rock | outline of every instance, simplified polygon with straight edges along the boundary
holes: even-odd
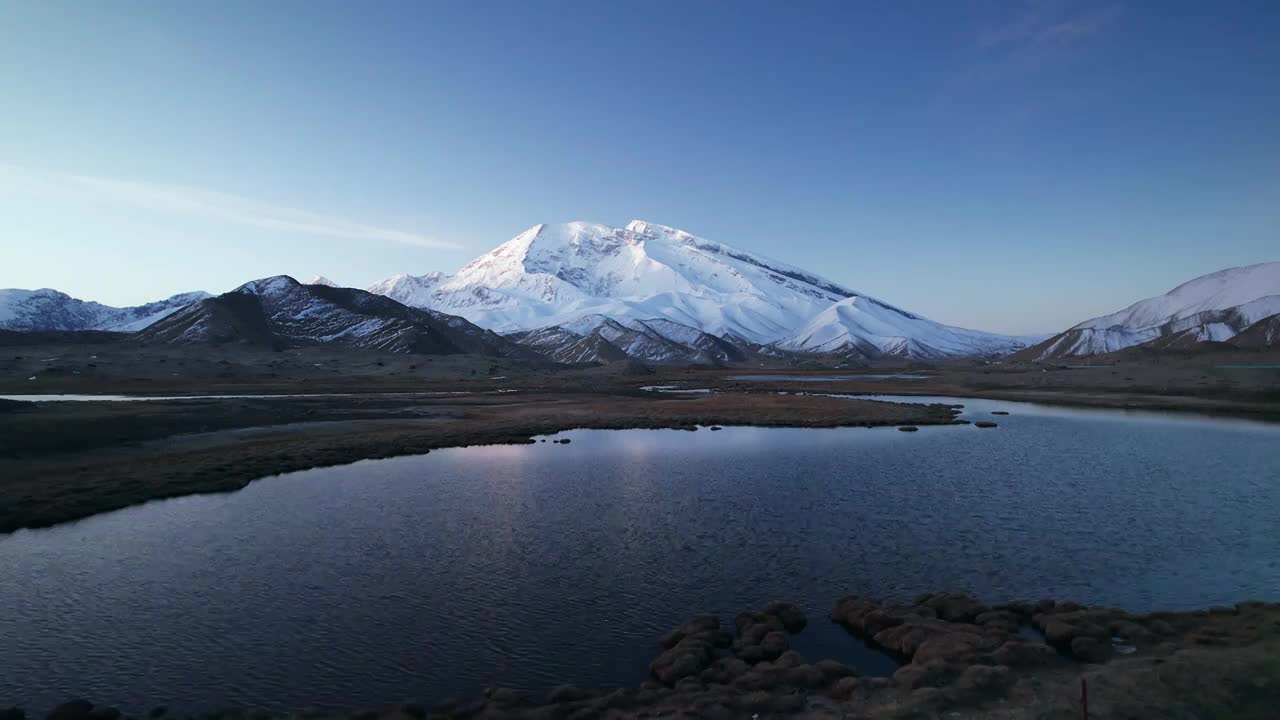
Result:
[[[974,423],[974,427],[981,428],[994,428],[998,427],[997,423],[988,421],[978,421]]]
[[[767,625],[763,623],[757,623],[748,626],[740,631],[735,643],[741,646],[758,645],[762,643],[765,636],[773,630]]]
[[[763,690],[769,690],[777,686],[777,680],[774,673],[761,672],[753,669],[733,680],[732,686],[740,690],[750,691]]]
[[[822,660],[813,665],[821,671],[828,682],[834,682],[847,677],[855,677],[859,674],[856,670],[837,661],[833,660]]]
[[[707,615],[698,617],[671,631],[660,640],[661,646],[668,649],[673,647],[686,637],[712,632],[718,632],[720,627],[719,619],[714,616]]]
[[[571,440],[570,438],[563,438],[556,441],[560,444],[568,444],[572,441]]]
[[[918,432],[919,428],[915,426],[899,426],[897,429],[901,432]]]
[[[736,678],[750,670],[750,665],[741,659],[736,657],[718,658],[705,670],[699,676],[704,683],[713,684],[729,684]]]
[[[1021,625],[1021,618],[1011,610],[991,610],[977,615],[973,623],[991,629],[995,629],[1010,633],[1016,633]]]
[[[991,414],[994,415],[1006,416],[1010,414],[1008,411],[992,411]]]
[[[772,699],[772,706],[780,715],[789,715],[801,712],[805,709],[806,703],[805,697],[801,694],[785,694],[783,695],[775,695]]]
[[[118,720],[121,716],[121,712],[117,709],[113,707],[95,707],[89,714],[90,720]]]
[[[47,720],[88,720],[90,714],[93,709],[93,704],[83,699],[75,699],[57,706],[51,710],[47,716]]]
[[[807,623],[807,618],[803,611],[793,604],[775,601],[766,606],[765,613],[776,617],[780,620],[787,632],[795,634],[803,630]]]
[[[148,713],[148,717],[154,720],[162,717],[167,714],[168,708],[165,706],[155,706]]]
[[[1149,622],[1148,627],[1153,632],[1166,637],[1176,635],[1177,631],[1169,622],[1158,619]]]
[[[792,668],[804,664],[803,658],[796,651],[788,650],[781,655],[774,661],[773,666],[780,668]]]
[[[910,663],[898,669],[893,676],[893,680],[898,686],[908,690],[913,690],[923,687],[936,687],[944,684],[947,678],[953,673],[948,664],[942,660],[934,660],[927,663]]]
[[[1041,629],[1047,642],[1054,645],[1068,645],[1075,634],[1075,628],[1071,625],[1065,622],[1057,620],[1051,620],[1045,623]]]
[[[24,710],[20,708],[12,706],[8,706],[6,707],[0,707],[0,720],[26,720],[26,714]]]
[[[761,662],[765,656],[763,649],[758,645],[750,645],[739,649],[736,653],[738,658],[749,664],[755,664]]]
[[[511,688],[494,688],[487,692],[488,699],[495,704],[502,706],[513,706],[518,704],[525,698],[521,691]]]
[[[991,657],[995,664],[1018,668],[1038,667],[1052,662],[1059,655],[1051,647],[1041,642],[1010,640],[1002,645],[992,653]]]
[[[1081,662],[1094,663],[1101,663],[1106,661],[1111,653],[1110,643],[1103,643],[1092,637],[1077,637],[1072,640],[1070,645],[1072,656]]]
[[[665,685],[671,686],[683,678],[698,675],[710,665],[716,654],[716,647],[721,641],[720,631],[711,629],[713,620],[705,618],[682,627],[682,636],[676,644],[659,655],[650,665],[651,674]],[[718,621],[714,621],[714,626],[718,628]]]
[[[845,596],[838,600],[830,615],[831,620],[841,623],[849,627],[856,627],[859,620],[868,613],[881,607],[881,603],[875,599],[859,596]]]
[[[681,679],[676,683],[675,688],[676,692],[689,693],[693,693],[700,692],[705,689],[704,684],[696,677],[689,676]]]
[[[581,700],[592,697],[591,693],[575,686],[566,684],[558,686],[550,691],[547,695],[547,703],[560,703]]]
[[[830,692],[832,696],[838,699],[846,699],[856,693],[861,684],[861,679],[854,677],[846,677],[836,681],[832,686]]]
[[[1003,666],[972,665],[964,670],[956,680],[955,685],[958,689],[979,692],[985,694],[1003,694],[1006,689],[1014,683],[1015,679],[1009,667]]]
[[[778,631],[771,631],[763,639],[760,645],[766,659],[773,659],[778,657],[789,649],[789,643],[785,634]]]
[[[938,635],[923,641],[912,656],[912,662],[925,663],[937,659],[953,662],[970,659],[982,651],[996,649],[992,647],[993,641],[982,635],[965,632],[952,632]]]
[[[762,691],[752,691],[742,696],[738,701],[740,706],[749,710],[765,710],[771,707],[773,697],[769,693]]]
[[[890,687],[894,684],[892,678],[882,677],[874,677],[872,678],[864,678],[863,682],[869,690],[876,691],[885,689]]]
[[[820,687],[826,683],[826,677],[821,670],[812,665],[799,665],[785,670],[783,674],[784,680],[787,684],[800,688],[809,689]]]
[[[399,706],[400,713],[419,720],[426,717],[427,713],[426,709],[422,706],[415,703],[406,703]]]
[[[979,615],[987,612],[988,608],[972,596],[961,593],[935,593],[927,601],[921,604],[936,611],[938,618],[948,622],[971,622]]]
[[[702,658],[693,653],[686,652],[675,654],[669,657],[664,654],[651,665],[651,672],[661,682],[667,685],[673,685],[683,678],[698,674],[704,669],[705,664]]]
[[[723,428],[719,426],[712,426],[708,429],[711,431],[721,431]]]

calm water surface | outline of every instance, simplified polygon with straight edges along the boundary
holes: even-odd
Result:
[[[965,404],[970,419],[990,418],[991,409],[1011,410],[996,430],[942,426],[908,434],[889,429],[726,429],[722,431],[577,431],[571,443],[457,449],[290,474],[260,481],[239,492],[161,501],[45,530],[0,537],[0,702],[41,708],[79,694],[137,712],[158,703],[195,710],[231,705],[345,707],[415,698],[428,701],[478,694],[484,686],[627,685],[643,679],[660,633],[699,612],[732,614],[777,598],[796,600],[810,613],[811,626],[794,644],[812,659],[835,655],[875,673],[893,668],[824,619],[835,598],[848,592],[903,597],[934,589],[970,590],[991,601],[1052,596],[1140,609],[1197,607],[1251,598],[1280,599],[1280,427],[1253,423],[948,399]]]
[[[819,376],[805,375],[767,374],[728,376],[726,380],[750,382],[825,382],[867,380],[899,379],[920,380],[929,379],[928,375],[898,373],[896,374],[877,374],[823,375]]]

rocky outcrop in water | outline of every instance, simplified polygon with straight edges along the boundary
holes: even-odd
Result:
[[[294,715],[309,720],[425,720],[429,718],[713,718],[923,718],[944,717],[1069,720],[1081,717],[1080,683],[1090,687],[1089,719],[1110,720],[1153,717],[1270,720],[1280,699],[1280,604],[1250,603],[1204,611],[1138,615],[1115,609],[1048,600],[987,605],[967,593],[925,593],[906,603],[853,595],[839,599],[830,617],[858,637],[904,661],[892,678],[861,677],[856,670],[829,659],[811,663],[789,647],[791,637],[809,622],[798,606],[779,602],[737,616],[730,629],[714,616],[698,617],[670,631],[658,641],[649,679],[636,688],[585,689],[566,684],[545,692],[492,687],[480,698],[431,706],[404,704],[340,714],[306,711]],[[52,709],[46,720],[118,720],[120,712],[77,699]],[[262,711],[232,711],[206,716],[205,720],[270,720]],[[0,720],[28,720],[22,709],[0,707]],[[150,714],[152,720],[170,716],[163,707]]]

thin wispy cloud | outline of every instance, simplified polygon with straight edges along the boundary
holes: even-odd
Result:
[[[1088,44],[1100,40],[1124,14],[1124,4],[1084,5],[1048,0],[1029,0],[1019,6],[1018,10],[1008,17],[988,22],[979,28],[973,40],[974,52],[972,62],[961,65],[949,84],[949,90],[959,92],[982,89],[1030,77],[1064,63],[1084,51]]]
[[[25,191],[36,189],[64,196],[73,196],[165,213],[179,214],[276,231],[332,238],[367,241],[374,240],[432,248],[459,248],[458,244],[399,229],[357,222],[309,211],[275,205],[239,195],[185,186],[118,178],[44,172],[20,166],[0,164],[0,178]]]

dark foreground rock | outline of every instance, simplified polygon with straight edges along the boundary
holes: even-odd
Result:
[[[426,720],[430,718],[777,718],[963,718],[1071,720],[1082,717],[1080,683],[1089,687],[1089,719],[1172,718],[1274,720],[1280,698],[1280,605],[1254,602],[1197,612],[1136,615],[1115,609],[1048,600],[990,605],[963,593],[929,593],[904,603],[860,596],[841,597],[830,616],[857,637],[898,657],[903,663],[891,678],[863,677],[855,669],[832,660],[809,661],[790,648],[790,636],[805,629],[808,619],[798,607],[781,601],[737,616],[729,628],[713,615],[693,619],[659,638],[649,680],[634,688],[587,689],[564,685],[542,692],[494,687],[475,700],[430,706],[410,703],[341,713],[302,712],[295,717],[359,720]],[[120,712],[75,699],[52,710],[46,720],[118,720]],[[207,716],[205,720],[267,720],[262,711],[234,711]],[[27,720],[21,709],[0,706],[0,720]],[[1030,627],[1043,633],[1044,641],[1026,636]],[[150,718],[169,716],[166,709],[157,706]]]

